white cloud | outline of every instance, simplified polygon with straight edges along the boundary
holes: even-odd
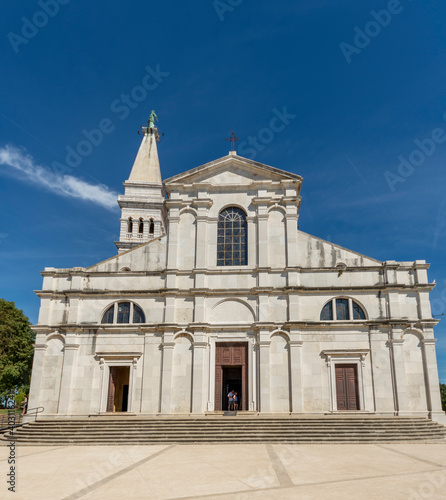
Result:
[[[29,180],[44,187],[57,194],[65,196],[95,203],[112,210],[116,209],[117,205],[117,193],[113,192],[106,186],[102,184],[92,184],[71,175],[55,173],[48,168],[36,164],[32,156],[31,156],[24,151],[13,146],[8,145],[0,149],[0,164],[7,165],[13,168],[25,176]]]

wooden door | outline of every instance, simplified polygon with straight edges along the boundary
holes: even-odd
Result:
[[[247,374],[248,362],[248,346],[247,342],[216,342],[215,391],[215,402],[214,407],[217,412],[223,410],[223,367],[237,366],[241,368],[242,399],[239,402],[239,410],[248,410],[248,378]]]
[[[110,367],[109,386],[108,398],[107,407],[107,412],[113,412],[114,410],[115,389],[116,385],[116,367]]]
[[[335,365],[337,402],[337,410],[359,410],[358,386],[357,373],[357,369],[356,365],[349,364],[343,365]]]

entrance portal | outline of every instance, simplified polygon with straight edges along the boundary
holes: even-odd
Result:
[[[241,402],[243,401],[242,394],[243,396],[242,385],[242,366],[235,367],[223,367],[223,383],[222,406],[223,410],[229,410],[229,407],[227,394],[232,390],[237,392],[238,402],[238,409],[241,410],[242,408]]]
[[[336,381],[337,405],[337,410],[359,410],[357,369],[356,365],[348,364],[343,365],[338,363],[335,367]]]
[[[216,345],[216,366],[215,389],[215,403],[214,407],[216,411],[228,410],[228,401],[227,394],[232,390],[237,391],[239,410],[248,410],[248,378],[247,374],[248,366],[248,346],[247,342],[218,342]]]
[[[127,412],[128,406],[129,379],[130,377],[130,367],[126,366],[122,367],[110,367],[109,390],[108,397],[107,412]]]

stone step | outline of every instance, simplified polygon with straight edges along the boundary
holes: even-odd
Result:
[[[125,432],[146,430],[154,432],[158,432],[163,430],[186,431],[198,430],[203,431],[226,430],[226,431],[243,432],[247,428],[240,426],[180,426],[174,425],[170,426],[139,426],[125,427],[89,426],[75,427],[67,426],[63,427],[47,426],[41,426],[37,427],[28,425],[18,429],[22,431],[26,430],[27,432],[42,431],[61,432],[65,431],[76,432],[89,432],[105,430],[108,432]],[[248,426],[251,430],[275,432],[287,429],[297,432],[303,432],[307,430],[316,429],[326,431],[336,431],[360,429],[364,431],[378,429],[392,431],[392,430],[417,431],[437,429],[441,430],[445,428],[441,426],[417,425],[419,426],[401,426],[391,425],[383,426],[379,425],[355,426],[332,426],[316,425],[294,426]]]
[[[137,418],[126,417],[106,420],[93,418],[89,419],[72,419],[62,420],[40,419],[15,430],[13,435],[5,434],[2,439],[18,441],[23,444],[49,444],[53,445],[72,444],[100,445],[174,443],[192,443],[273,442],[278,443],[335,442],[422,441],[446,440],[446,427],[421,417],[350,417],[288,418],[258,418],[254,417],[241,419],[221,417],[212,419],[194,418]]]
[[[176,438],[170,439],[137,439],[131,440],[127,439],[99,440],[78,439],[72,440],[66,439],[62,440],[52,439],[28,439],[24,441],[20,441],[20,444],[52,446],[59,445],[102,445],[106,446],[127,445],[168,444],[209,444],[213,443],[226,444],[234,444],[233,440],[230,442],[213,438],[206,439]],[[393,437],[372,437],[368,438],[364,437],[358,438],[353,437],[341,438],[337,436],[315,437],[308,437],[287,438],[279,437],[266,437],[237,439],[237,443],[279,443],[283,444],[290,443],[348,443],[405,442],[438,442],[439,438],[435,436],[414,437],[409,439],[401,436]]]

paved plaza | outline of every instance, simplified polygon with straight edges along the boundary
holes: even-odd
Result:
[[[15,449],[16,469],[16,493],[9,492],[6,478],[10,448],[2,444],[0,457],[1,481],[0,498],[57,500],[92,499],[214,499],[354,499],[446,499],[446,443],[418,444],[347,444],[302,445],[268,444],[240,445],[235,443],[223,445],[154,445],[132,446],[25,446],[17,444]]]

